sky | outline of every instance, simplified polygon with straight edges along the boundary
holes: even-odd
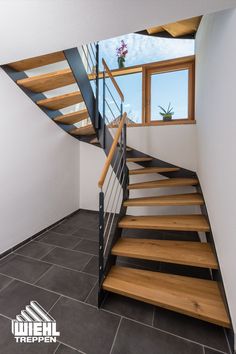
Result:
[[[118,68],[116,52],[116,48],[120,46],[121,40],[124,40],[128,47],[128,52],[125,63],[125,67],[141,64],[148,63],[190,55],[194,55],[194,40],[186,39],[161,38],[136,34],[129,34],[99,42],[100,54],[100,58],[104,58],[111,70]],[[187,106],[187,75],[185,70],[177,73],[154,75],[152,79],[151,111],[153,120],[162,119],[159,113],[158,105],[167,107],[169,102],[173,104],[175,114],[172,118],[186,118]],[[141,74],[134,74],[127,76],[115,77],[124,94],[125,98],[124,110],[127,111],[129,117],[136,122],[141,122],[142,85]],[[115,108],[114,102],[112,104],[112,99],[108,99],[110,106]],[[111,116],[109,108],[106,113]]]

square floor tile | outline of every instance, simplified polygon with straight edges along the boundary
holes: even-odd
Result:
[[[43,262],[26,257],[18,255],[14,255],[12,254],[0,261],[0,273],[2,273],[13,277],[30,283],[34,283],[37,279],[51,267],[51,265]]]
[[[0,313],[11,318],[15,318],[15,316],[19,314],[24,309],[26,305],[29,305],[30,301],[37,301],[47,312],[56,301],[59,297],[58,295],[28,284],[15,280],[0,292]]]
[[[0,290],[8,286],[8,285],[12,280],[13,279],[6,276],[0,274]]]
[[[80,251],[85,252],[90,254],[95,255],[97,256],[99,252],[99,243],[96,241],[89,240],[85,239],[82,239],[80,242],[74,249]]]
[[[31,343],[33,344],[27,343],[16,343],[15,339],[12,333],[11,332],[11,321],[5,318],[0,315],[0,328],[1,332],[0,339],[0,353],[5,354],[53,354],[58,345],[58,343]],[[69,351],[68,354],[70,354]]]
[[[223,330],[221,327],[190,317],[179,314],[173,311],[169,311],[161,308],[157,308],[155,312],[154,322],[154,326],[160,329],[174,334],[193,341],[206,345],[215,349],[227,352],[228,348],[225,335]]]
[[[77,230],[79,225],[74,222],[74,221],[70,219],[66,219],[61,223],[50,230],[57,233],[70,235],[74,233]]]
[[[37,241],[53,245],[65,248],[72,249],[80,242],[80,239],[77,237],[69,235],[64,235],[50,231],[42,235]]]
[[[122,319],[121,326],[120,326],[112,352],[112,354],[142,354],[146,353],[151,354],[203,354],[203,350],[202,346],[196,344],[182,339],[157,330],[153,328],[126,319]]]
[[[51,311],[52,316],[56,319],[58,328],[60,332],[62,342],[71,346],[88,354],[109,354],[120,320],[119,316],[114,315],[95,308],[87,304],[85,304],[65,298],[61,298]],[[125,350],[122,354],[126,354]]]
[[[76,232],[73,233],[73,235],[81,238],[84,239],[96,241],[98,242],[99,241],[99,237],[98,226],[97,226],[92,229],[86,228],[88,226],[81,226],[77,228]],[[82,225],[84,225],[83,223]]]
[[[154,306],[149,304],[116,294],[108,293],[102,305],[102,309],[103,308],[110,311],[122,316],[141,322],[145,324],[152,325],[154,310]]]
[[[37,242],[31,242],[14,251],[14,253],[20,254],[21,255],[30,257],[38,259],[40,259],[44,256],[54,248],[54,246]]]
[[[92,289],[96,282],[96,277],[83,273],[63,268],[57,266],[53,266],[53,268],[48,271],[39,281],[37,284],[42,287],[58,293],[81,301],[85,300]]]
[[[92,256],[85,253],[83,253],[76,251],[72,251],[67,249],[59,248],[58,249],[57,247],[53,250],[43,258],[44,261],[55,264],[59,265],[72,269],[80,271],[85,265],[87,265]]]
[[[98,257],[94,256],[93,256],[91,260],[88,263],[83,269],[82,271],[89,274],[96,276],[98,276],[99,270],[99,264]]]

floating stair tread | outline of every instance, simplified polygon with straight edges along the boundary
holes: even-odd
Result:
[[[126,151],[132,151],[133,149],[129,147],[126,147]]]
[[[95,131],[92,124],[90,124],[88,125],[83,127],[77,128],[74,129],[70,131],[71,134],[77,136],[82,136],[91,135],[95,134]]]
[[[96,137],[89,142],[92,144],[96,144],[94,145],[99,144],[99,141]]]
[[[127,160],[127,162],[142,162],[151,161],[154,159],[151,157],[129,157],[125,160]]]
[[[60,109],[79,103],[83,101],[83,99],[81,93],[78,91],[58,96],[45,99],[37,101],[37,104],[42,107],[44,107],[51,110],[56,110]]]
[[[64,54],[61,50],[60,52],[56,52],[49,54],[44,55],[26,59],[15,62],[8,64],[11,68],[17,71],[24,71],[35,68],[62,61],[66,60]]]
[[[189,34],[195,33],[197,30],[199,26],[201,20],[201,16],[197,16],[199,17],[196,17],[180,21],[174,23],[166,24],[168,25],[163,25],[162,28],[174,37],[183,36]]]
[[[187,186],[191,186],[196,185],[198,184],[198,180],[195,178],[169,178],[171,179],[157,180],[151,181],[138,183],[134,183],[129,185],[128,188],[129,190],[134,189],[144,189],[155,188],[168,187]]]
[[[172,241],[162,240],[146,239],[124,238],[120,238],[112,248],[112,254],[118,256],[157,261],[171,263],[214,269],[218,269],[218,264],[210,244],[206,243],[185,241]]]
[[[69,85],[75,83],[75,80],[73,75],[71,71],[71,69],[64,69],[62,70],[46,74],[34,76],[19,80],[17,80],[17,84],[34,92],[43,92],[61,87]]]
[[[165,230],[188,231],[199,231],[206,232],[210,230],[208,222],[206,218],[202,215],[198,215],[192,214],[194,215],[168,215],[146,216],[124,216],[120,221],[118,225],[120,228],[137,229],[148,229]]]
[[[197,193],[188,193],[190,194],[185,193],[187,194],[182,194],[168,195],[149,197],[145,197],[135,198],[129,199],[124,202],[124,206],[128,207],[133,206],[166,206],[193,205],[200,205],[204,204],[204,202],[201,194]]]
[[[230,327],[230,322],[217,282],[210,280],[198,279],[189,277],[137,269],[124,267],[113,266],[105,279],[103,283],[103,289],[112,292],[149,303],[161,307],[196,318],[222,326],[226,327]]]
[[[87,109],[82,109],[84,110],[81,110],[67,114],[59,116],[55,118],[54,119],[55,122],[63,124],[67,124],[72,125],[81,121],[88,118],[88,113]]]
[[[129,174],[131,175],[144,174],[155,173],[172,172],[177,171],[180,169],[176,167],[144,167],[146,168],[141,168],[137,169],[129,170]]]

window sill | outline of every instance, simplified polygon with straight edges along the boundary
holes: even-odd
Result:
[[[184,119],[180,120],[164,121],[155,121],[148,123],[142,124],[144,123],[131,124],[127,124],[127,127],[139,127],[143,126],[144,127],[151,126],[155,126],[172,125],[179,125],[192,124],[196,124],[196,120]]]

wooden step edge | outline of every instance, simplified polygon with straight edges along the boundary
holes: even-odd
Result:
[[[33,92],[41,93],[42,92],[48,91],[75,83],[75,79],[71,70],[72,69],[64,69],[58,71],[29,77],[22,79],[16,81],[18,85],[28,89],[32,91]]]
[[[83,98],[80,92],[79,91],[75,91],[75,92],[65,94],[48,98],[40,100],[36,102],[40,107],[44,107],[51,110],[56,110],[64,108],[83,102]]]
[[[185,215],[164,215],[142,216],[135,216],[127,215],[121,218],[118,224],[118,228],[131,229],[141,229],[164,230],[183,231],[210,232],[210,226],[207,220],[207,218],[202,215],[195,214]]]
[[[80,136],[91,135],[95,134],[95,131],[92,124],[90,124],[88,125],[83,127],[71,129],[69,133],[76,136],[82,135]]]
[[[125,160],[128,162],[146,162],[151,161],[154,159],[151,157],[129,157]]]
[[[87,109],[85,109],[78,111],[74,112],[59,116],[53,119],[55,122],[68,125],[72,125],[77,123],[85,119],[87,119],[89,118]]]
[[[59,52],[50,53],[48,54],[30,58],[21,60],[14,62],[8,64],[8,66],[17,71],[24,71],[35,68],[47,65],[66,60],[63,51],[59,51]]]
[[[199,183],[197,179],[193,178],[168,178],[170,179],[152,181],[142,182],[129,184],[128,187],[129,190],[136,189],[143,189],[162,188],[178,187],[187,186],[195,186]]]
[[[224,327],[229,328],[231,325],[229,316],[217,282],[212,280],[208,280],[176,275],[118,266],[113,266],[104,281],[102,287],[105,291],[109,291],[121,295],[125,296],[176,312]]]
[[[142,174],[157,173],[173,172],[178,171],[181,169],[177,167],[145,167],[147,168],[142,168],[131,170],[129,170],[129,174],[132,175]]]
[[[176,241],[149,239],[143,239],[129,238],[121,237],[112,248],[112,254],[121,257],[127,257],[131,258],[170,263],[203,268],[215,269],[219,268],[217,260],[210,244],[206,243],[187,241]]]
[[[204,201],[201,194],[197,193],[191,193],[187,194],[167,195],[162,196],[150,197],[131,198],[125,201],[124,201],[123,205],[126,207],[147,206],[180,206],[199,205],[203,205]]]

